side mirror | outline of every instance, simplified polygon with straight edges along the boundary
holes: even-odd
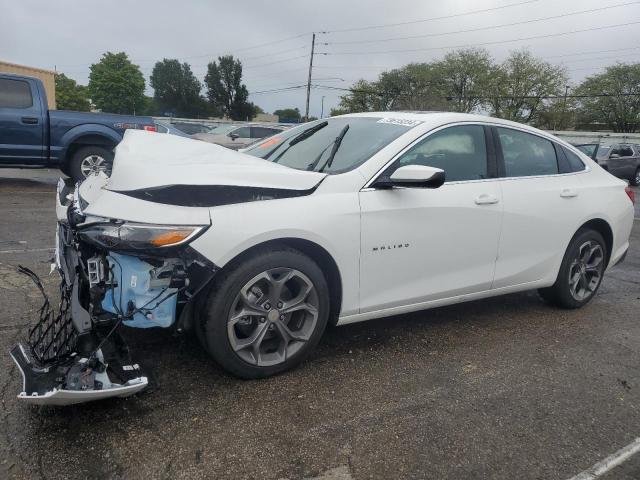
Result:
[[[426,188],[434,189],[438,188],[444,184],[446,178],[444,170],[434,167],[418,165],[409,165],[398,168],[394,171],[391,176],[381,180],[374,185],[374,187],[385,188],[389,188],[394,186],[403,187]]]
[[[621,157],[620,154],[616,153],[611,153],[609,157],[611,159],[616,159]]]
[[[235,141],[240,136],[236,133],[230,133],[229,136],[231,139]]]

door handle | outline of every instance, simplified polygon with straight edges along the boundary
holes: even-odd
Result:
[[[482,194],[477,197],[476,196],[475,203],[478,205],[488,205],[495,204],[499,202],[499,198],[497,196],[488,194]]]
[[[39,121],[37,117],[22,117],[20,121],[24,124],[38,124]]]
[[[578,196],[578,192],[574,189],[570,188],[566,188],[561,191],[560,196],[564,198],[571,198],[576,197]]]

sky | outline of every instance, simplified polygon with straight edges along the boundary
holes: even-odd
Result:
[[[232,54],[243,61],[244,81],[250,92],[250,100],[269,112],[282,108],[297,107],[304,113],[306,88],[297,88],[307,82],[312,32],[317,32],[312,84],[310,115],[319,116],[338,105],[340,95],[358,79],[375,80],[380,72],[410,63],[436,60],[456,47],[476,46],[486,48],[498,62],[504,60],[511,50],[523,48],[550,62],[567,66],[572,86],[614,62],[640,62],[640,1],[622,0],[421,0],[271,0],[267,1],[139,0],[130,2],[102,0],[0,0],[0,60],[59,71],[85,85],[88,81],[89,68],[106,51],[125,51],[141,69],[147,80],[155,62],[164,58],[176,58],[188,62],[199,79],[203,81],[207,63],[224,54]]]

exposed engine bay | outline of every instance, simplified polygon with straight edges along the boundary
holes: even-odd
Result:
[[[120,332],[122,326],[135,328],[170,327],[180,331],[192,328],[194,298],[210,281],[217,268],[187,245],[187,241],[199,235],[207,226],[160,227],[85,216],[82,207],[83,200],[76,185],[61,180],[58,185],[58,211],[66,210],[66,219],[58,221],[54,267],[60,276],[60,303],[56,308],[52,305],[39,278],[30,270],[19,266],[19,271],[32,279],[44,298],[37,323],[30,331],[26,343],[16,345],[10,353],[23,375],[23,388],[17,398],[30,403],[42,405],[65,405],[112,397],[124,397],[137,393],[148,386],[148,378],[131,354]]]

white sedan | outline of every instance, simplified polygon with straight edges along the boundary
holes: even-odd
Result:
[[[347,115],[308,123],[265,140],[242,153],[202,142],[129,130],[117,149],[112,178],[91,177],[73,193],[69,185],[60,184],[57,207],[59,223],[58,265],[67,301],[74,307],[74,329],[83,343],[72,339],[55,359],[36,347],[44,341],[35,334],[23,352],[35,365],[54,364],[66,355],[103,365],[118,364],[105,358],[104,344],[117,335],[118,327],[171,327],[196,333],[205,349],[228,371],[242,378],[266,377],[288,370],[301,362],[317,344],[329,324],[345,324],[536,288],[547,302],[566,308],[582,307],[595,296],[606,270],[625,258],[633,221],[633,192],[574,147],[533,127],[487,117],[452,113],[404,113],[388,112]],[[102,394],[138,384],[145,378],[136,371],[126,378],[100,380]],[[54,388],[82,402],[75,384],[58,376]],[[24,398],[34,399],[27,371]],[[82,386],[87,393],[95,388],[91,381]]]

